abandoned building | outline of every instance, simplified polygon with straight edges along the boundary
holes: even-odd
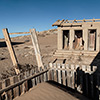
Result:
[[[57,57],[56,61],[57,63],[57,61],[61,63],[69,63],[71,62],[76,63],[80,63],[89,65],[89,64],[93,63],[97,63],[97,60],[98,62],[100,57],[95,57],[99,54],[100,48],[100,19],[91,19],[87,20],[83,19],[84,20],[58,20],[51,26],[57,26],[58,32],[57,43],[58,41],[57,49],[54,56],[56,59]],[[96,58],[95,62],[92,61]]]

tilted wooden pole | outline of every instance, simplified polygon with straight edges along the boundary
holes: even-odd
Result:
[[[37,34],[35,29],[31,29],[30,31],[33,45],[35,53],[38,66],[38,69],[40,69],[40,67],[44,68],[42,60],[40,53],[40,50],[38,42]]]
[[[20,73],[18,65],[17,57],[16,57],[14,49],[12,45],[11,46],[11,41],[8,31],[7,27],[6,29],[2,29],[5,39],[7,45],[10,55],[12,61],[16,74],[19,74]]]

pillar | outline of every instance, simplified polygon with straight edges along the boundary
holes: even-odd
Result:
[[[97,27],[96,36],[96,51],[99,51],[100,49],[100,29],[98,28]]]
[[[86,28],[83,29],[83,34],[84,46],[84,50],[88,50],[88,29]]]
[[[57,39],[58,43],[57,42],[58,46],[57,44],[58,50],[62,50],[63,48],[63,31],[60,29],[58,29],[58,41]]]
[[[74,35],[75,31],[74,33],[74,29],[70,29],[69,35],[70,33],[69,38],[69,49],[72,50],[73,48]]]

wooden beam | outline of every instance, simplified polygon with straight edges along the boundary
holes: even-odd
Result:
[[[90,22],[100,22],[100,19],[96,19],[92,18],[94,19],[88,19],[78,20],[74,19],[76,20],[64,20],[64,19],[61,21],[59,20],[55,22],[52,26],[59,26],[66,23],[77,23]]]
[[[7,27],[6,29],[4,29],[2,30],[4,35],[7,46],[9,51],[12,62],[15,70],[16,74],[19,74],[20,73],[18,65],[17,57],[16,57],[14,49],[12,45],[11,46],[11,41],[8,31]]]
[[[17,32],[13,33],[9,33],[9,35],[18,34],[29,34],[31,32]]]
[[[37,34],[35,29],[31,29],[30,31],[31,33],[31,37],[34,49],[35,53],[38,66],[39,70],[41,66],[43,68],[44,68],[41,55],[40,54],[40,50],[38,42]]]

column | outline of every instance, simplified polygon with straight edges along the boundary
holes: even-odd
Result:
[[[57,39],[58,43],[57,42],[58,46],[57,44],[58,50],[62,50],[63,46],[63,31],[60,29],[58,29],[58,41]]]
[[[86,28],[84,29],[83,30],[83,34],[84,46],[84,50],[88,50],[88,29]]]
[[[74,34],[74,29],[70,29],[69,36],[69,49],[72,50],[73,48],[74,35],[75,33]]]
[[[96,51],[99,51],[100,49],[100,29],[98,28],[97,27],[96,36]]]

